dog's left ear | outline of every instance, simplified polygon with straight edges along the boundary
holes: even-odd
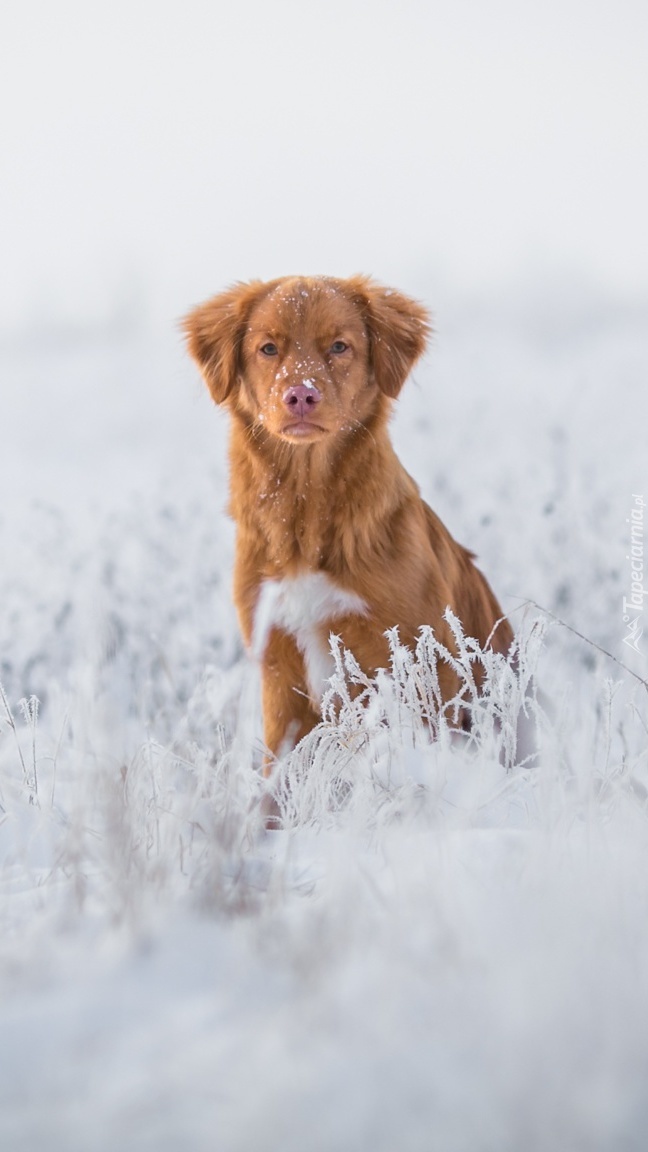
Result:
[[[360,303],[369,337],[371,366],[378,386],[387,396],[394,398],[398,395],[413,366],[424,352],[431,329],[429,313],[421,304],[397,291],[385,288],[365,276],[358,276],[347,282],[355,299]]]
[[[198,365],[216,404],[224,403],[232,392],[240,372],[241,345],[247,320],[251,307],[263,286],[260,282],[238,283],[194,309],[182,322],[181,326],[185,333],[189,352]]]

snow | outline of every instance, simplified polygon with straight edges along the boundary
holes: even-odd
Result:
[[[437,300],[435,345],[398,402],[393,437],[404,462],[455,536],[473,549],[523,639],[522,678],[539,686],[528,715],[538,766],[505,765],[516,686],[493,666],[495,695],[482,706],[475,743],[426,737],[413,685],[424,683],[425,648],[416,666],[394,645],[394,677],[365,687],[366,708],[343,696],[343,675],[355,675],[351,659],[337,651],[338,710],[285,766],[292,779],[285,830],[264,834],[258,812],[261,793],[258,681],[243,656],[230,596],[234,533],[226,517],[226,423],[211,405],[173,332],[145,328],[4,347],[0,601],[2,678],[10,711],[0,707],[0,1144],[13,1152],[195,1149],[443,1152],[643,1149],[648,1118],[648,722],[646,637],[635,652],[624,643],[623,600],[631,585],[627,522],[637,494],[646,498],[647,330],[642,309],[566,286],[515,292],[469,308],[466,301]],[[597,648],[526,604],[531,599],[586,636]],[[19,704],[35,696],[40,714]]]

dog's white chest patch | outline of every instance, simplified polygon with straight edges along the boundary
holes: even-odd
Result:
[[[293,636],[304,658],[308,688],[314,700],[320,701],[325,688],[325,683],[334,670],[334,663],[328,644],[328,636],[323,634],[322,625],[348,614],[365,615],[368,607],[359,595],[339,587],[326,573],[317,572],[280,580],[266,580],[261,584],[255,612],[252,645],[253,654],[258,660],[262,659],[271,630],[277,628]]]

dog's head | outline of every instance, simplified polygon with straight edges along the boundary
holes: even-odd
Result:
[[[285,278],[267,283],[257,282],[236,285],[192,311],[183,322],[188,344],[216,403],[229,405],[274,436],[292,443],[311,443],[363,424],[376,409],[380,396],[396,397],[414,363],[424,351],[429,330],[429,316],[422,306],[402,294],[377,285],[367,277],[358,276],[347,280],[328,278]]]

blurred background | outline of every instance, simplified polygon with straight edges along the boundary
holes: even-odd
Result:
[[[299,272],[345,275],[361,270],[418,288],[451,285],[465,297],[491,294],[519,279],[568,277],[590,282],[615,298],[648,292],[645,210],[648,201],[647,140],[648,71],[646,61],[648,10],[641,0],[552,0],[542,5],[510,0],[400,0],[250,3],[97,2],[29,0],[3,8],[1,76],[4,170],[0,219],[2,260],[1,330],[5,338],[30,329],[69,329],[154,319],[170,322],[189,305],[234,279]]]

